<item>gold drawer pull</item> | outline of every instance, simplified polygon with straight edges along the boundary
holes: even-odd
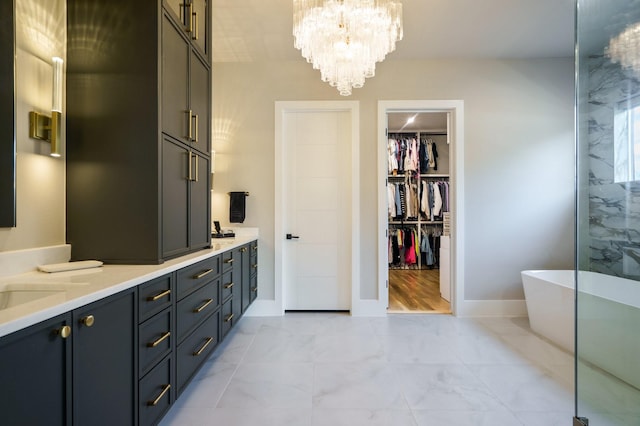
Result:
[[[253,264],[252,267],[253,269],[257,269],[258,265],[259,264]]]
[[[233,312],[232,314],[231,314],[223,321],[227,322],[231,321],[234,316]]]
[[[82,318],[81,318],[80,322],[87,327],[91,327],[94,325],[95,321],[95,319],[93,315],[89,315]]]
[[[252,287],[251,291],[253,292],[257,292],[257,287]]]
[[[207,275],[214,271],[212,270],[214,269],[208,269],[203,271],[198,274],[194,275],[192,278],[194,279],[198,279],[202,278]]]
[[[195,352],[193,352],[193,356],[199,356],[213,340],[213,338],[211,337],[209,337],[202,347],[197,351]]]
[[[207,301],[201,306],[200,307],[193,310],[193,313],[199,313],[203,310],[213,302],[213,299],[207,299]]]
[[[230,282],[230,283],[224,285],[224,287],[225,289],[229,289],[233,287],[234,286],[234,282]]]
[[[258,246],[257,248],[257,245],[253,245],[251,248],[254,250],[257,250]]]
[[[172,290],[168,289],[154,296],[151,296],[147,297],[147,301],[156,301],[164,297],[169,295],[172,292],[170,291]]]
[[[159,344],[170,336],[170,331],[167,331],[167,332],[160,337],[160,338],[153,342],[147,343],[147,347],[153,348],[159,345]]]
[[[147,404],[149,406],[156,406],[167,392],[168,392],[171,387],[170,383],[169,385],[168,383],[163,389],[162,391],[156,399],[152,401],[148,401]]]
[[[240,252],[244,253],[245,252],[247,251],[246,247],[242,247],[240,250]]]
[[[68,338],[71,334],[72,330],[70,326],[66,325],[64,326],[61,327],[61,328],[54,331],[55,334],[60,335],[60,337],[64,339]]]
[[[234,260],[235,259],[232,258],[224,260],[224,263],[229,264],[233,263]]]

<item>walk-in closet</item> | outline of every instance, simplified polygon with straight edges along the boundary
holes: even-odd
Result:
[[[451,313],[449,272],[450,268],[449,232],[451,208],[450,203],[450,140],[448,132],[448,112],[395,112],[387,114],[387,177],[386,182],[388,214],[387,240],[388,244],[388,260],[389,300],[388,313],[428,312],[437,313]]]

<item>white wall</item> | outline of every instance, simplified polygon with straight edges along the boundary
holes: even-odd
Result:
[[[62,158],[53,158],[49,156],[50,144],[28,138],[28,113],[33,110],[50,115],[52,96],[51,88],[52,80],[51,57],[56,56],[66,57],[66,2],[62,0],[17,0],[16,5],[16,101],[17,175],[17,226],[13,228],[0,228],[0,252],[64,244],[65,240],[65,189],[64,143],[62,147]]]
[[[241,190],[250,192],[244,226],[260,227],[260,299],[274,299],[274,102],[286,100],[323,100],[344,99],[360,101],[360,171],[360,216],[361,271],[360,294],[363,299],[375,299],[377,294],[376,235],[376,121],[378,100],[463,100],[465,111],[465,262],[465,300],[506,300],[523,298],[519,271],[533,268],[571,268],[573,264],[573,97],[573,58],[527,60],[484,60],[388,61],[378,65],[377,75],[348,98],[341,98],[336,90],[321,82],[318,73],[302,60],[293,62],[214,64],[214,148],[216,152],[216,172],[212,202],[213,217],[228,226],[228,191]]]

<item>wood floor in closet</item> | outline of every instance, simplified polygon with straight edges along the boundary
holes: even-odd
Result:
[[[439,287],[439,270],[419,270],[389,269],[389,313],[451,313],[450,303],[441,298]]]

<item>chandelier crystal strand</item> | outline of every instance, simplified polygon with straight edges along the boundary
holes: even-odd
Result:
[[[387,54],[395,50],[396,42],[403,38],[402,18],[402,5],[399,0],[293,0],[293,33],[295,40],[294,45],[314,68],[320,70],[322,80],[337,88],[342,96],[352,95],[352,88],[362,88],[366,79],[375,76],[375,63],[383,61]]]

